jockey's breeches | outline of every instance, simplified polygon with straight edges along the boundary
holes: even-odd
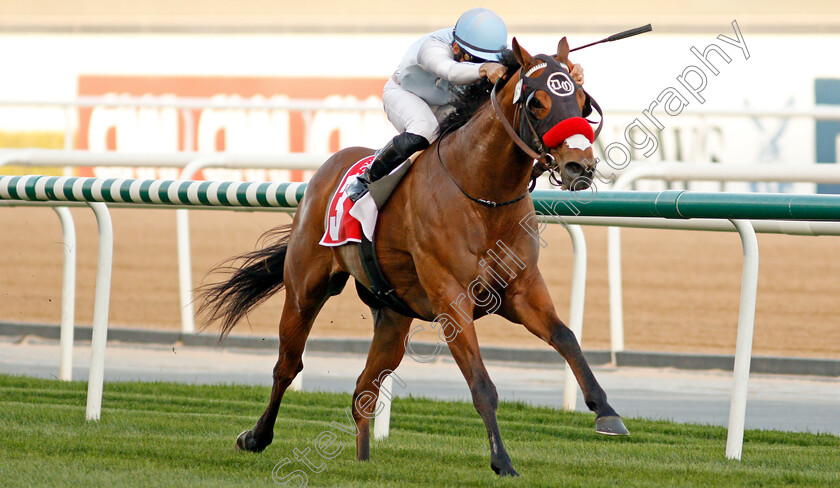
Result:
[[[438,135],[439,120],[443,119],[451,110],[451,106],[430,106],[420,97],[404,89],[390,78],[383,89],[383,103],[386,114],[391,122],[400,133],[407,132],[422,136],[430,143],[434,141]]]

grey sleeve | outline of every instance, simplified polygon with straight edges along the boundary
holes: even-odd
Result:
[[[482,76],[479,74],[480,64],[467,62],[456,62],[452,57],[451,46],[436,39],[428,39],[420,47],[417,58],[419,64],[423,69],[440,78],[455,84],[471,84],[479,80]]]

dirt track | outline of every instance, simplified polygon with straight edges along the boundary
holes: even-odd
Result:
[[[627,229],[622,233],[626,347],[631,350],[733,353],[738,315],[741,265],[741,244],[735,234]],[[840,261],[840,242],[837,238],[760,235],[760,276],[754,348],[754,354],[811,357],[840,358]],[[113,327],[180,328],[179,317],[174,212],[167,210],[123,210],[112,210],[116,236],[110,320]],[[0,320],[22,322],[57,323],[60,317],[61,237],[58,221],[51,209],[0,209],[0,249],[3,257],[0,272]],[[231,255],[252,249],[261,232],[290,219],[284,214],[195,211],[191,212],[194,283],[198,284],[211,266]],[[583,341],[585,349],[607,349],[609,344],[605,228],[585,228],[589,258]],[[369,313],[349,285],[343,294],[329,301],[314,327],[313,337],[371,337],[372,323]],[[90,210],[73,210],[78,235],[77,324],[91,324],[96,260],[96,224]],[[549,243],[539,261],[561,317],[568,316],[571,269],[571,245],[564,229],[551,225],[544,235]],[[523,328],[493,316],[476,323],[480,340],[485,346],[546,347]],[[275,334],[282,303],[282,295],[271,299],[235,332]]]

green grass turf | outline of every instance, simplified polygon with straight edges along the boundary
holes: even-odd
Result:
[[[714,487],[743,486],[840,486],[840,440],[837,436],[747,430],[742,462],[724,459],[725,428],[632,419],[625,419],[632,436],[625,438],[605,437],[594,433],[594,416],[503,402],[497,410],[502,433],[520,479],[498,479],[489,468],[489,449],[485,430],[472,404],[400,397],[393,405],[390,439],[372,443],[371,463],[356,462],[353,437],[331,426],[332,421],[349,426],[345,411],[351,400],[348,394],[288,392],[281,407],[273,444],[260,454],[236,453],[232,447],[239,432],[252,427],[265,405],[269,388],[248,386],[196,386],[162,383],[106,383],[100,422],[85,422],[86,384],[0,375],[0,486],[139,486],[276,486],[271,477],[273,467],[286,457],[293,461],[279,469],[280,478],[300,469],[307,473],[308,486],[621,486]],[[314,452],[316,436],[332,429],[345,447],[335,459],[323,460]],[[315,474],[294,458],[293,450],[311,448],[309,458],[324,468]],[[284,486],[298,486],[297,479]]]

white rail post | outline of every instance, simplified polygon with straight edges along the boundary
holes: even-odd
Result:
[[[607,234],[608,284],[609,296],[610,324],[610,344],[611,362],[617,365],[617,353],[623,351],[625,347],[624,341],[623,312],[623,295],[621,263],[621,229],[617,227],[607,227]],[[614,183],[612,189],[616,191],[623,191],[628,189],[636,178],[635,174],[640,170],[635,170],[622,175]],[[642,172],[647,168],[640,168]]]
[[[179,282],[179,291],[181,311],[182,334],[193,334],[195,330],[194,310],[192,296],[191,257],[189,229],[189,218],[186,210],[180,209],[176,211],[176,234]],[[195,125],[191,110],[182,108],[181,113],[184,123],[184,151],[191,151],[195,149]],[[184,178],[187,170],[186,165],[180,177]],[[192,174],[185,177],[190,178]]]
[[[737,229],[741,238],[743,250],[743,265],[739,317],[733,375],[733,390],[731,400],[725,458],[740,460],[742,453],[748,384],[753,338],[759,262],[758,245],[754,228],[749,221],[731,219]]]
[[[566,229],[570,235],[573,247],[573,274],[571,288],[571,294],[569,314],[569,328],[573,332],[579,343],[582,343],[582,333],[587,265],[587,252],[584,234],[580,226],[566,224]],[[567,362],[565,366],[565,373],[562,405],[564,410],[575,411],[578,387],[576,379]]]
[[[622,279],[621,264],[621,244],[620,240],[621,232],[619,227],[608,227],[607,231],[608,243],[608,278],[609,292],[611,361],[617,365],[616,353],[624,350],[623,317]]]
[[[88,389],[86,411],[86,420],[96,420],[100,419],[103,388],[105,355],[106,349],[113,251],[113,230],[110,216],[107,207],[104,203],[88,203],[96,217],[99,234],[99,240],[94,309],[91,349],[91,359],[88,382]]]
[[[190,242],[189,217],[188,209],[176,209],[176,232],[180,299],[182,334],[195,334],[195,318],[192,291],[191,247]],[[189,162],[183,169],[179,179],[184,180],[190,180],[198,170],[210,163],[223,159],[223,155],[199,157]]]
[[[194,307],[193,308],[191,265],[189,220],[188,211],[184,209],[175,209],[176,217],[176,230],[177,252],[179,279],[179,290],[181,313],[182,334],[193,334],[195,330]]]
[[[71,213],[67,207],[53,207],[61,222],[63,247],[63,269],[60,337],[60,356],[59,379],[65,381],[72,381],[74,330],[76,256],[76,239],[74,223]]]

